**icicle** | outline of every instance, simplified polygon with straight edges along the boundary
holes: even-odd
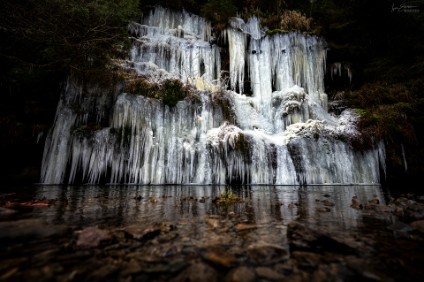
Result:
[[[378,183],[380,179],[380,168],[385,169],[384,143],[380,142],[374,149],[363,152],[354,151],[349,144],[341,141],[358,135],[356,127],[358,116],[347,109],[336,118],[327,112],[327,96],[324,92],[324,75],[326,55],[325,41],[319,38],[295,32],[266,36],[257,17],[252,17],[246,22],[239,18],[230,18],[230,27],[220,34],[228,42],[229,64],[229,77],[221,78],[221,48],[212,43],[211,25],[202,18],[184,11],[176,12],[157,6],[138,23],[131,23],[128,28],[134,42],[125,67],[134,70],[152,83],[161,83],[167,79],[176,79],[197,87],[197,91],[171,108],[159,100],[129,93],[107,94],[101,89],[84,85],[84,89],[97,95],[84,96],[83,87],[70,80],[58,107],[54,126],[47,137],[43,158],[41,182],[54,184],[81,182],[85,183],[186,184],[224,184],[228,183],[293,185],[333,183]],[[335,64],[331,69],[331,75],[339,75],[344,68]],[[88,128],[89,123],[104,124],[103,128]],[[251,93],[245,93],[245,83],[250,83]],[[229,78],[228,90],[224,88]]]
[[[244,89],[244,79],[245,75],[244,71],[245,67],[246,45],[246,35],[240,32],[233,29],[227,31],[228,35],[228,39],[230,59],[230,70],[229,68],[230,76],[230,86],[233,91],[239,91],[239,93],[243,93]]]

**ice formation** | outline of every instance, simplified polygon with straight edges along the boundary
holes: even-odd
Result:
[[[156,6],[138,22],[129,25],[129,34],[135,39],[128,58],[121,66],[131,69],[148,81],[159,84],[168,79],[178,79],[183,83],[197,88],[196,99],[183,99],[173,107],[166,105],[160,100],[124,92],[118,87],[113,95],[102,93],[102,89],[93,87],[86,91],[70,78],[58,108],[55,122],[46,142],[42,167],[41,183],[69,183],[200,184],[273,184],[280,185],[380,183],[380,171],[384,166],[384,147],[381,142],[369,151],[356,151],[346,140],[357,134],[355,125],[357,118],[353,111],[345,110],[339,117],[329,114],[327,108],[327,96],[324,92],[326,45],[322,38],[295,32],[267,35],[258,18],[252,17],[246,22],[239,18],[232,18],[228,28],[223,32],[224,44],[218,46],[210,24],[202,18],[184,11],[178,12]],[[229,69],[222,69],[222,51],[227,49]],[[89,127],[93,124],[103,124],[101,128]]]

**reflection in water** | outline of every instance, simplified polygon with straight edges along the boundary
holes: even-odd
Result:
[[[365,281],[370,280],[393,281],[415,281],[417,277],[422,277],[423,253],[420,243],[422,238],[410,225],[399,221],[395,212],[390,212],[409,201],[417,216],[421,216],[422,204],[406,198],[399,198],[386,206],[380,186],[263,186],[32,186],[6,189],[1,203],[6,207],[12,206],[16,211],[10,215],[5,215],[9,208],[3,208],[0,237],[11,243],[0,247],[0,280],[25,281],[29,280],[40,281],[84,281],[198,281],[199,273],[206,276],[201,281],[236,281],[232,275],[239,271],[242,278],[245,273],[257,278],[250,281],[278,281]],[[354,195],[364,207],[370,199],[378,199],[381,204],[360,210],[350,207]],[[235,202],[220,202],[215,198],[224,194],[237,196]]]
[[[63,222],[78,227],[97,225],[120,227],[132,224],[146,225],[163,222],[181,222],[194,223],[204,221],[205,217],[217,216],[221,219],[235,219],[239,222],[251,223],[260,225],[273,224],[285,227],[291,220],[296,220],[330,230],[353,230],[360,225],[362,216],[359,211],[350,207],[352,198],[355,194],[361,203],[376,197],[384,204],[383,192],[379,186],[243,186],[238,187],[210,186],[37,186],[36,198],[54,199],[56,203],[49,208],[39,208],[34,211],[39,216],[52,223],[59,223]],[[212,200],[227,190],[239,197],[242,201],[228,205],[219,205]],[[327,206],[327,211],[323,210]]]

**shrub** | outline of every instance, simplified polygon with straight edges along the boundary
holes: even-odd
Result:
[[[172,79],[166,80],[160,84],[156,83],[151,83],[146,79],[142,77],[137,77],[131,76],[125,81],[124,91],[130,93],[137,95],[141,95],[147,97],[161,100],[164,104],[169,106],[174,107],[177,103],[190,95],[189,86],[185,86],[180,80],[176,79]]]
[[[285,10],[281,16],[280,27],[280,29],[285,30],[310,31],[311,31],[311,28],[312,18],[309,18],[297,11],[291,10]]]

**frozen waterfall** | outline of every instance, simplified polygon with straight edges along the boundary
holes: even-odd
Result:
[[[70,78],[58,106],[55,121],[45,145],[42,167],[41,183],[49,184],[72,183],[194,184],[273,184],[280,185],[380,183],[380,170],[384,168],[385,153],[383,143],[376,144],[372,150],[356,151],[347,140],[358,134],[355,125],[358,119],[353,110],[346,110],[338,117],[327,112],[327,96],[324,92],[324,76],[326,56],[326,45],[324,39],[295,32],[267,35],[258,18],[252,17],[246,22],[238,17],[230,19],[229,27],[219,35],[213,35],[210,23],[196,15],[156,7],[142,17],[141,22],[129,24],[129,33],[134,41],[127,59],[121,62],[121,68],[134,72],[148,83],[159,85],[170,79],[177,79],[196,90],[192,97],[181,100],[174,106],[167,105],[161,99],[125,92],[119,85],[112,94],[98,86],[83,87]],[[228,55],[228,64],[222,64],[224,49]],[[217,45],[218,37],[225,39],[221,47]]]

